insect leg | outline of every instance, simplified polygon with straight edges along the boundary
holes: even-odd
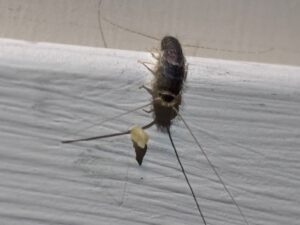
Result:
[[[153,52],[151,52],[152,57],[157,60],[159,60],[159,56],[155,55],[155,53]]]
[[[155,72],[146,64],[152,64],[153,66],[153,63],[147,62],[142,61],[138,60],[138,63],[141,63],[143,65],[155,76]]]
[[[136,62],[143,64],[155,65],[155,63],[151,62],[143,61],[139,60]],[[151,52],[151,54],[152,54],[152,53]],[[154,54],[154,53],[153,52],[153,54]]]
[[[139,87],[140,89],[143,88],[151,95],[153,95],[153,93],[152,89],[149,88],[144,85],[143,85]]]
[[[185,65],[185,69],[184,80],[186,80],[188,70],[189,64],[187,62]]]
[[[160,50],[157,48],[150,48],[152,49],[147,49],[147,51],[149,51],[151,55],[154,59],[159,60],[160,56]]]
[[[153,109],[148,110],[144,109],[142,110],[147,113],[152,113],[153,111]]]
[[[155,50],[150,52],[153,58],[157,60],[159,60],[160,56],[159,50],[157,49],[153,49]]]

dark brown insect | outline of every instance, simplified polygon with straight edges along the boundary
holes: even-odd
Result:
[[[161,46],[158,57],[152,54],[157,60],[157,63],[153,71],[144,63],[147,69],[151,71],[154,76],[154,79],[152,83],[152,90],[145,87],[152,96],[153,98],[153,110],[154,121],[157,126],[161,131],[166,132],[170,128],[172,121],[177,115],[176,111],[172,108],[178,110],[181,103],[182,97],[182,91],[187,72],[186,60],[183,54],[181,46],[179,42],[175,37],[167,36],[162,39]]]
[[[127,131],[124,132],[94,137],[80,139],[63,141],[63,143],[68,143],[82,141],[86,141],[117,136],[128,134],[131,134],[131,138],[133,142],[133,146],[136,152],[136,159],[140,166],[147,151],[147,144],[148,138],[143,130],[148,128],[155,124],[160,131],[167,132],[172,124],[172,120],[176,117],[182,100],[182,90],[186,79],[187,71],[186,61],[179,41],[175,37],[167,36],[162,39],[160,48],[157,55],[151,52],[152,56],[157,60],[153,70],[149,67],[147,62],[141,62],[154,76],[152,83],[152,87],[150,88],[143,86],[151,95],[153,99],[151,103],[152,108],[149,112],[153,112],[153,121],[147,125],[141,128],[136,126]]]

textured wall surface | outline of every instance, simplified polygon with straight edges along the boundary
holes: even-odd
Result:
[[[212,0],[208,1],[200,0],[183,1],[179,0],[125,0],[121,1],[117,0],[35,0],[0,0],[0,37],[26,40],[36,42],[55,42],[68,44],[115,48],[146,51],[157,45],[159,39],[168,34],[176,36],[184,43],[185,51],[188,55],[206,57],[286,64],[300,65],[300,2],[296,0],[283,1],[279,0],[230,0],[224,1]]]
[[[137,60],[150,60],[149,54],[137,52],[9,41],[0,41],[0,216],[1,224],[44,225],[109,225],[157,225],[196,225],[203,224],[179,166],[167,135],[160,133],[154,126],[147,131],[150,137],[147,154],[141,167],[135,162],[133,145],[128,136],[62,145],[60,140],[98,135],[126,130],[134,124],[142,125],[151,122],[151,115],[141,110],[107,121],[112,117],[148,103],[150,99],[149,94],[138,88],[153,76]],[[250,225],[298,225],[300,220],[300,170],[299,166],[300,156],[300,90],[300,68],[295,67],[194,58],[188,58],[190,65],[181,113],[193,131],[208,156],[242,210]],[[173,139],[207,222],[211,225],[246,225],[217,177],[181,121],[177,120],[172,127]]]

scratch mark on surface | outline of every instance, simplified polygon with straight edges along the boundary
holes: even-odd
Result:
[[[100,0],[98,4],[98,11],[97,15],[98,17],[98,23],[99,29],[104,45],[105,48],[109,47],[107,45],[107,44],[104,34],[102,26],[101,13],[102,0]]]
[[[194,48],[198,49],[199,48],[209,50],[225,52],[233,53],[248,54],[262,54],[267,53],[274,50],[274,48],[272,47],[266,49],[254,51],[239,51],[227,49],[212,48],[212,47],[201,46],[189,44],[182,44],[186,47],[190,48]]]
[[[130,152],[129,150],[131,149],[128,149],[127,158],[128,158],[127,161],[127,165],[126,174],[125,181],[123,187],[122,195],[121,200],[119,204],[120,207],[123,206],[124,203],[126,199],[127,189],[129,179],[128,175],[129,177],[129,170],[130,164],[128,159],[130,158]]]
[[[160,41],[160,39],[153,36],[148,35],[137,31],[132,30],[128,28],[122,26],[111,21],[105,17],[103,15],[102,19],[113,26],[114,26],[122,30],[132,33],[143,36],[144,37],[148,37],[146,38],[152,39],[158,41]]]
[[[187,48],[204,49],[213,51],[217,51],[233,53],[248,54],[264,54],[274,50],[274,48],[272,47],[261,50],[253,51],[238,51],[227,49],[223,49],[210,47],[204,46],[196,45],[185,43],[184,43],[181,45]],[[162,39],[153,36],[136,31],[120,25],[116,23],[115,23],[103,16],[102,17],[103,21],[104,21],[110,24],[111,25],[116,27],[122,30],[139,35],[153,40],[159,41]]]

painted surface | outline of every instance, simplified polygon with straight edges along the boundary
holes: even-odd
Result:
[[[200,0],[183,1],[179,0],[125,0],[121,1],[117,0],[102,1],[92,0],[22,0],[0,0],[0,37],[26,40],[36,42],[52,42],[99,47],[145,51],[152,49],[164,35],[169,34],[176,36],[184,43],[184,49],[187,55],[213,58],[230,59],[271,63],[300,65],[300,2],[296,0],[283,1],[279,0],[229,0],[225,1],[213,0],[208,1]]]
[[[167,136],[159,133],[154,127],[147,131],[149,136],[148,151],[140,168],[135,160],[134,151],[129,136],[72,144],[60,144],[61,139],[98,135],[126,130],[134,124],[143,125],[151,121],[151,116],[141,110],[110,121],[106,119],[147,103],[150,97],[145,91],[137,88],[152,78],[148,71],[137,63],[138,59],[151,60],[150,55],[138,52],[77,47],[1,40],[0,45],[0,198],[0,224],[46,225],[55,224],[73,225],[142,224],[177,224],[198,225],[202,223]],[[250,225],[298,225],[300,220],[300,171],[299,167],[300,117],[299,67],[294,67],[193,58],[188,57],[190,64],[182,114],[243,211]],[[173,138],[208,224],[213,225],[244,225],[242,219],[217,178],[179,119],[172,128]]]

